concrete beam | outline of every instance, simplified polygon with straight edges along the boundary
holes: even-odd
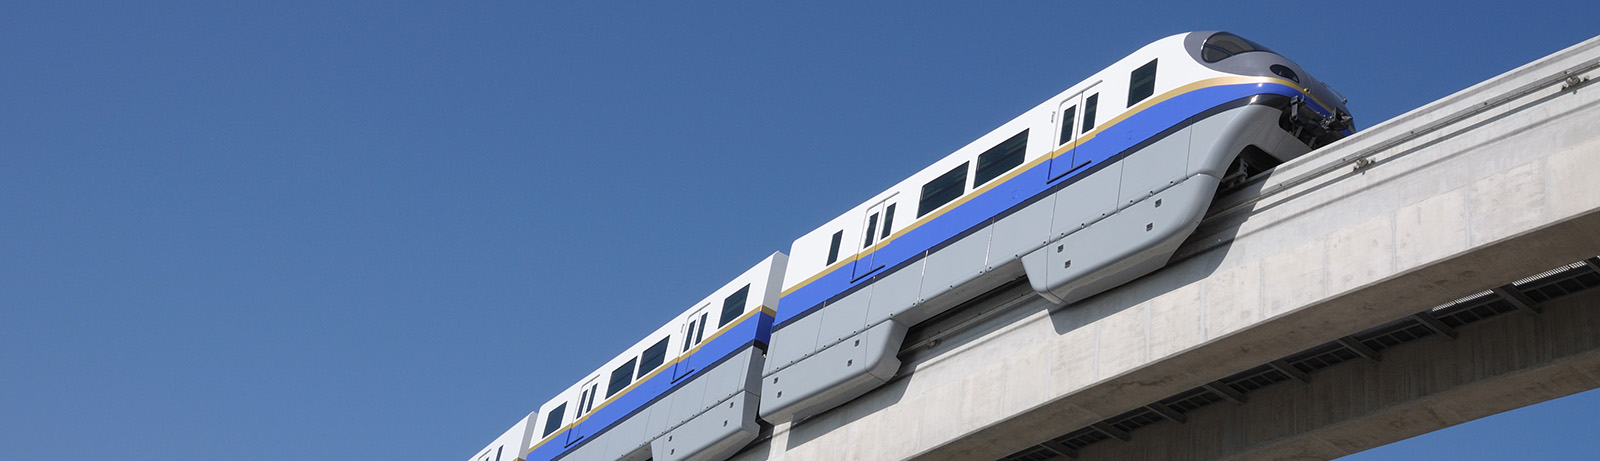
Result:
[[[1600,291],[1593,290],[1551,302],[1543,316],[1504,315],[1462,328],[1459,341],[1416,341],[1393,348],[1384,363],[1348,362],[1317,372],[1317,380],[1308,385],[1288,384],[1270,386],[1252,393],[1247,406],[1213,405],[1191,412],[1189,425],[1163,424],[1141,427],[1134,442],[1125,444],[1094,444],[1080,451],[1080,459],[1132,460],[1149,459],[1331,459],[1513,409],[1600,387],[1600,335],[1592,334],[1600,325]]]

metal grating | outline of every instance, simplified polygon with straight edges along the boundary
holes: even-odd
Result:
[[[1313,348],[1298,354],[1292,355],[1284,360],[1306,372],[1313,372],[1346,361],[1359,358],[1360,355],[1334,342],[1330,342]]]
[[[1358,340],[1370,347],[1380,350],[1425,337],[1435,333],[1415,318],[1408,317],[1375,329],[1353,336]]]
[[[1062,437],[1051,440],[1065,446],[1073,450],[1077,450],[1094,443],[1111,438],[1110,436],[1091,427],[1089,428],[1083,428],[1072,432]]]
[[[1249,392],[1279,382],[1292,379],[1269,366],[1263,365],[1222,380],[1241,392]]]
[[[1461,301],[1437,308],[1432,311],[1433,315],[1448,326],[1457,327],[1515,310],[1515,306],[1500,298],[1492,292],[1484,292]]]
[[[1193,410],[1216,402],[1223,401],[1224,398],[1202,388],[1195,388],[1178,395],[1161,401],[1162,402],[1180,413],[1186,414]]]
[[[1589,262],[1579,262],[1547,272],[1538,277],[1521,280],[1513,284],[1528,297],[1534,301],[1540,303],[1580,291],[1600,287],[1600,274],[1589,267]]]
[[[1600,256],[1560,267],[1500,287],[1515,296],[1520,295],[1537,304],[1582,291],[1600,287]],[[1517,306],[1491,291],[1485,291],[1424,311],[1449,327],[1455,328],[1518,310]],[[1406,317],[1355,334],[1348,337],[1377,352],[1426,337],[1437,336],[1436,332],[1415,317]],[[1033,446],[1000,459],[1020,461],[1040,461],[1055,458],[1062,454],[1076,458],[1076,450],[1113,437],[1091,426],[1079,429],[1040,445]],[[1304,373],[1311,373],[1346,361],[1361,358],[1361,354],[1335,341],[1316,346],[1283,358],[1281,362]],[[1241,393],[1247,393],[1276,383],[1295,379],[1266,363],[1220,380],[1221,384]],[[1197,387],[1158,401],[1179,414],[1187,414],[1199,408],[1229,399],[1203,387]],[[1101,422],[1119,430],[1128,432],[1166,419],[1145,406]],[[1049,449],[1044,445],[1054,445],[1071,453]]]
[[[1036,445],[1020,452],[1013,454],[1001,459],[1004,461],[1046,461],[1060,457],[1055,452],[1044,447]]]
[[[1141,427],[1164,420],[1164,418],[1154,412],[1143,407],[1141,407],[1118,416],[1109,420],[1111,426],[1117,429],[1130,432]]]

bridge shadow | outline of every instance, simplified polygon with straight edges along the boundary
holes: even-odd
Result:
[[[905,396],[911,381],[904,376],[898,376],[889,382],[849,402],[791,425],[785,451],[790,451],[835,431],[846,430],[846,426],[873,414],[885,411],[901,403]],[[877,435],[889,433],[914,436],[920,422],[916,417],[895,418],[886,416],[880,418],[881,427],[868,432]],[[821,456],[828,453],[819,453],[814,459],[858,459],[849,455],[849,446],[860,446],[859,442],[850,441],[817,448],[837,456]]]
[[[1238,217],[1215,226],[1202,223],[1180,246],[1166,266],[1131,282],[1067,305],[1045,304],[1056,335],[1063,335],[1092,324],[1107,317],[1141,305],[1155,298],[1183,287],[1203,281],[1217,272],[1230,252],[1242,226],[1260,204],[1253,204],[1229,214]],[[1251,196],[1259,193],[1275,171],[1266,171],[1241,185],[1219,194],[1213,201],[1213,207],[1228,202],[1222,198],[1236,195]]]

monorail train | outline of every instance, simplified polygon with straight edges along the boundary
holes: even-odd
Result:
[[[900,366],[897,354],[906,330],[975,296],[1024,277],[1038,294],[1058,304],[1070,304],[1160,269],[1198,224],[1220,186],[1261,172],[1354,132],[1343,98],[1291,61],[1251,41],[1227,32],[1193,32],[1165,38],[1147,45],[794,241],[788,255],[776,252],[543,405],[471,460],[723,460],[755,439],[762,425],[800,420],[838,406],[889,381]]]

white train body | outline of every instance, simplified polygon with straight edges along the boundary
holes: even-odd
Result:
[[[1152,61],[1157,61],[1159,77],[1154,80],[1153,95],[1167,95],[1182,87],[1239,75],[1208,68],[1191,58],[1181,44],[1188,34],[1166,37],[1144,47],[1002,125],[794,241],[789,253],[790,257],[784,289],[787,294],[825,272],[842,268],[854,269],[854,263],[863,251],[873,246],[881,247],[888,240],[898,237],[897,232],[910,227],[916,227],[937,216],[918,216],[917,201],[923,185],[964,163],[976,163],[978,156],[987,150],[1026,130],[1032,133],[1059,133],[1061,121],[1057,116],[1064,105],[1081,106],[1075,96],[1094,94],[1099,96],[1095,127],[1113,124],[1128,112],[1138,110],[1138,106],[1120,103],[1128,99],[1129,77],[1133,70]],[[1022,164],[1031,166],[1044,161],[1063,147],[1058,136],[1034,136],[1029,136]],[[874,240],[864,236],[866,218],[879,207],[891,203],[911,204],[896,207],[891,233],[885,239],[880,226]],[[842,242],[859,242],[849,246],[832,262],[827,261],[833,234],[842,232]],[[984,193],[983,186],[995,184],[974,185],[970,174],[962,197]],[[1078,139],[1097,136],[1100,132],[1094,128],[1084,134],[1080,123]],[[960,204],[958,199],[940,208],[951,208]],[[1081,123],[1083,117],[1080,111],[1075,118]]]

